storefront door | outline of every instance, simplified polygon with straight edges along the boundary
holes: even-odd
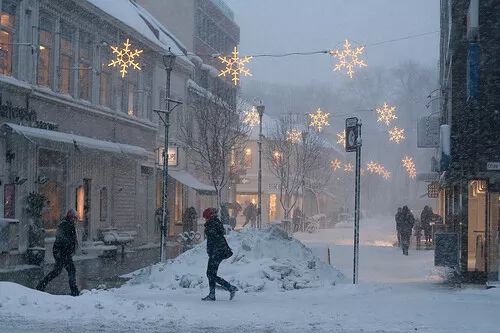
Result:
[[[500,242],[499,244],[500,221],[500,192],[490,192],[488,200],[488,235],[487,258],[488,280],[493,281],[499,281],[499,268],[500,264],[499,259],[499,250]]]

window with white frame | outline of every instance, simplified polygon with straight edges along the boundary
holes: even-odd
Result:
[[[59,92],[66,94],[71,94],[72,90],[72,81],[74,62],[74,51],[73,38],[75,31],[73,27],[62,21],[61,27],[60,40],[59,63],[58,73],[59,83]]]
[[[100,48],[100,64],[101,68],[99,82],[100,80],[99,93],[99,101],[100,105],[112,108],[112,69],[108,65],[110,62],[111,56],[111,52],[107,44]]]
[[[54,22],[49,19],[47,15],[42,14],[40,15],[39,34],[38,66],[37,80],[37,84],[45,86],[50,87],[52,82],[51,70],[52,66],[52,58],[54,38]]]
[[[92,40],[91,36],[84,32],[81,32],[79,42],[79,95],[80,99],[91,100],[92,82],[92,63],[93,55]]]
[[[7,75],[12,75],[13,47],[14,35],[15,31],[16,19],[15,15],[16,13],[16,5],[11,1],[5,1],[5,0],[1,2],[0,21],[0,74]]]

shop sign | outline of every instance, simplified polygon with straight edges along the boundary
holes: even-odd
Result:
[[[428,185],[427,192],[428,192],[427,194],[429,198],[438,198],[440,189],[439,184],[438,182],[432,182],[432,183]]]
[[[500,171],[500,162],[487,162],[487,170],[490,171]]]
[[[37,117],[36,112],[32,110],[31,111],[25,108],[13,106],[11,102],[6,102],[6,105],[0,105],[0,117],[3,118],[14,120],[30,122],[35,122]]]
[[[178,147],[169,147],[168,150],[168,166],[178,166]],[[163,156],[164,148],[159,148],[158,151],[158,165],[161,166],[163,165]]]
[[[419,119],[417,123],[417,148],[438,148],[440,140],[440,116],[424,116]]]

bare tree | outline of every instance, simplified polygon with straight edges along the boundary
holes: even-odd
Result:
[[[179,118],[179,140],[187,152],[188,157],[192,162],[197,170],[201,171],[211,180],[217,195],[217,204],[220,208],[222,192],[229,182],[229,171],[231,154],[237,154],[242,151],[245,145],[249,128],[241,121],[243,110],[236,105],[233,89],[221,89],[215,94],[201,89],[195,94],[191,94],[189,103],[190,109]]]
[[[308,171],[306,169],[305,181],[304,179],[305,188],[309,190],[314,195],[318,214],[321,214],[321,211],[319,201],[319,194],[330,186],[330,183],[333,177],[333,173],[330,167],[331,157],[328,153],[326,149],[321,149],[322,152],[318,158]]]
[[[281,118],[277,123],[275,129],[268,136],[265,141],[265,146],[264,155],[271,173],[280,181],[280,192],[279,197],[280,203],[284,211],[285,219],[289,218],[290,214],[297,202],[299,189],[303,185],[307,171],[311,169],[316,162],[321,153],[321,138],[314,133],[307,131],[303,131],[301,139],[297,141],[289,140],[289,132],[294,129],[293,123],[289,119]]]

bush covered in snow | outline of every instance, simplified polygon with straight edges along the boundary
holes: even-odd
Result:
[[[297,240],[290,237],[280,229],[275,227],[263,230],[244,230],[240,232],[232,232],[226,237],[234,253],[232,257],[222,262],[219,269],[219,275],[245,292],[258,292],[266,289],[285,290],[320,287],[334,284],[344,279],[343,275],[335,268],[326,264],[313,255],[310,249]],[[163,264],[159,264],[140,270],[129,275],[132,279],[127,283],[131,285],[138,284],[148,284],[152,287],[172,289],[183,288],[206,288],[208,283],[205,273],[208,258],[206,252],[206,244],[205,242],[184,253],[175,259]]]

